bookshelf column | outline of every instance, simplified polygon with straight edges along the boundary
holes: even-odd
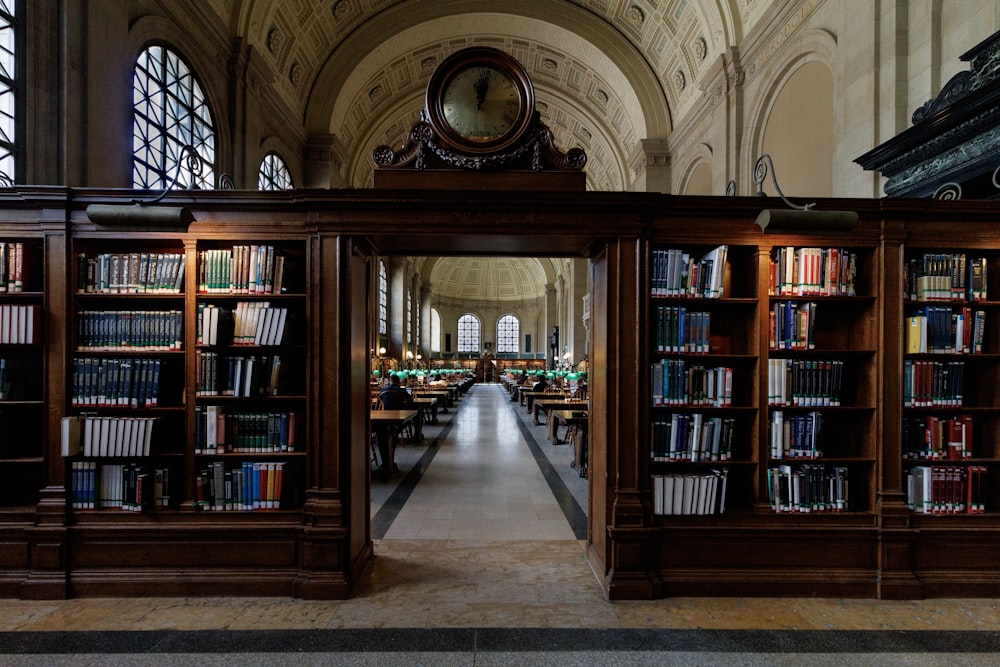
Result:
[[[878,483],[877,509],[879,524],[879,572],[878,595],[879,599],[917,599],[922,597],[922,586],[913,573],[913,547],[915,535],[910,525],[910,511],[907,506],[900,462],[902,458],[901,446],[902,398],[901,393],[904,332],[902,328],[903,316],[904,223],[898,220],[883,221],[883,242],[881,247],[882,283],[879,291],[882,299],[882,328],[880,346],[882,357],[882,402],[881,465]]]
[[[67,238],[63,212],[60,208],[60,222],[45,226],[43,233],[43,266],[34,268],[44,275],[44,324],[42,334],[46,351],[44,398],[49,409],[45,434],[45,462],[44,483],[36,510],[35,525],[26,529],[29,548],[29,573],[21,588],[21,597],[27,599],[66,599],[68,592],[67,569],[67,521],[65,471],[60,453],[60,411],[65,399],[66,383],[66,351],[67,347],[66,324],[68,315],[67,298]]]
[[[315,352],[307,381],[312,385],[315,409],[309,427],[309,469],[300,543],[300,570],[295,585],[295,596],[307,599],[346,598],[352,583],[374,555],[368,529],[369,489],[367,435],[368,431],[367,344],[367,259],[350,237],[321,234],[310,244],[309,292],[310,346]]]
[[[640,439],[640,415],[645,409],[648,383],[637,376],[636,369],[646,368],[640,346],[645,297],[643,286],[648,285],[647,270],[648,243],[637,237],[622,236],[610,245],[605,259],[607,299],[606,317],[607,339],[595,342],[595,346],[606,344],[606,362],[594,364],[606,368],[607,394],[603,402],[606,412],[608,441],[605,448],[608,454],[606,477],[610,486],[610,514],[608,518],[609,557],[606,590],[610,599],[648,599],[654,596],[647,555],[650,533],[649,510],[644,499],[649,495],[644,462],[639,456],[640,448],[635,445]],[[594,396],[591,403],[596,406],[603,404]],[[591,484],[601,483],[599,475]],[[591,440],[592,452],[597,443]],[[599,431],[595,422],[591,430]]]

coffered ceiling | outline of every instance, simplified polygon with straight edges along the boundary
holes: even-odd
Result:
[[[534,81],[539,110],[561,149],[582,147],[588,155],[588,188],[598,190],[621,190],[630,186],[630,161],[642,139],[668,137],[674,121],[690,109],[702,93],[699,84],[704,74],[756,19],[770,0],[367,0],[214,0],[215,11],[273,68],[275,85],[289,108],[300,111],[308,135],[335,135],[351,187],[371,187],[373,170],[372,151],[378,144],[401,145],[424,105],[424,89],[432,69],[449,53],[471,44],[487,44],[509,51],[527,67]]]
[[[453,303],[471,301],[532,302],[545,296],[547,284],[551,282],[554,270],[549,259],[524,258],[456,257],[429,258],[422,271],[436,298]]]

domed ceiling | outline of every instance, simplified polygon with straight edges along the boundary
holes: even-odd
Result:
[[[532,258],[445,257],[428,260],[434,262],[429,272],[432,294],[441,299],[461,301],[475,300],[490,301],[528,301],[545,296],[547,279],[542,263],[549,261]]]
[[[694,107],[703,96],[703,77],[764,11],[769,0],[526,0],[503,3],[485,0],[211,0],[216,12],[229,21],[236,35],[245,39],[273,74],[273,83],[289,109],[301,114],[307,137],[331,137],[345,178],[351,187],[371,187],[374,167],[371,155],[377,145],[400,146],[423,108],[425,86],[434,67],[448,54],[472,44],[491,45],[508,51],[526,66],[534,81],[539,112],[562,150],[580,146],[587,154],[588,188],[596,190],[628,190],[636,155],[642,156],[642,140],[667,138],[675,120]]]

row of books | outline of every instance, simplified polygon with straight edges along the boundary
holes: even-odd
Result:
[[[71,397],[71,405],[82,407],[120,407],[139,408],[156,407],[159,403],[159,393],[161,360],[157,358],[119,358],[75,357],[73,361]]]
[[[195,409],[196,414],[195,437],[195,454],[240,453],[267,453],[295,451],[297,438],[296,412],[236,413],[227,413],[218,405],[197,405]]]
[[[285,257],[277,253],[272,245],[252,244],[234,246],[230,249],[211,249],[198,251],[198,291],[202,293],[219,294],[280,294],[283,290],[285,263]]]
[[[239,302],[235,309],[231,310],[217,305],[200,303],[198,307],[197,328],[197,342],[201,345],[218,345],[222,344],[243,345],[279,345],[284,343],[288,321],[288,307],[273,307],[267,302]]]
[[[41,379],[37,377],[34,366],[24,359],[15,359],[0,357],[0,401],[27,400],[31,395],[35,398],[40,398]]]
[[[663,359],[651,366],[651,381],[652,403],[654,407],[671,406],[695,406],[728,407],[732,406],[733,369],[729,367],[708,367],[698,364],[693,364],[681,359]]]
[[[150,455],[153,428],[158,419],[153,417],[123,417],[78,415],[62,417],[61,426],[61,449],[63,457],[68,457],[82,455],[86,457],[144,457]]]
[[[775,350],[803,350],[815,348],[814,334],[817,303],[813,302],[803,302],[785,301],[774,304],[769,314],[769,348]]]
[[[82,253],[77,254],[77,291],[81,293],[125,294],[178,294],[183,292],[185,265],[185,256],[180,253],[155,253],[126,252],[122,253],[102,253],[92,256]]]
[[[735,419],[712,416],[707,417],[701,413],[691,413],[681,414],[675,413],[661,418],[654,419],[652,423],[652,436],[651,457],[654,462],[686,462],[723,461],[731,459]]]
[[[805,296],[856,296],[857,255],[849,250],[840,248],[798,247],[774,247],[769,260],[769,294],[782,296],[786,295]]]
[[[929,353],[956,354],[979,354],[983,352],[986,321],[986,312],[981,310],[973,311],[968,306],[955,310],[950,306],[927,306],[914,310],[906,319],[906,352],[910,354]]]
[[[907,259],[904,271],[904,289],[908,299],[921,301],[952,300],[983,301],[987,299],[987,262],[985,257],[976,257],[970,258],[964,253],[926,253],[921,256]]]
[[[988,470],[986,466],[916,466],[908,469],[906,482],[908,507],[916,513],[937,515],[986,513],[987,481]]]
[[[843,466],[831,466],[820,464],[807,464],[789,465],[785,464],[767,469],[767,487],[769,504],[775,512],[843,512],[849,510],[849,481],[848,468]]]
[[[965,362],[957,361],[944,362],[929,360],[905,359],[902,382],[904,407],[909,408],[934,407],[961,407],[964,403],[963,383]]]
[[[844,364],[842,360],[828,359],[780,359],[768,358],[768,405],[779,407],[835,407],[841,405]]]
[[[710,350],[710,325],[711,313],[706,311],[690,311],[682,306],[657,306],[656,311],[656,352],[665,353],[707,354]]]
[[[26,249],[23,242],[0,241],[0,293],[15,292],[24,292],[24,270],[26,262],[25,257]]]
[[[0,304],[0,344],[33,344],[41,342],[41,307],[33,304]]]
[[[285,464],[280,462],[243,462],[234,466],[218,461],[211,463],[200,471],[196,479],[196,492],[195,509],[218,511],[267,511],[281,509],[282,488]]]
[[[196,353],[196,368],[197,396],[229,396],[239,398],[252,398],[277,395],[281,392],[283,380],[282,360],[279,355],[224,355],[199,349]]]
[[[77,349],[81,351],[116,351],[120,350],[151,351],[171,351],[183,349],[183,332],[184,314],[182,310],[85,310],[78,312]]]
[[[720,245],[699,258],[680,249],[655,249],[652,253],[651,280],[651,296],[658,297],[720,298],[724,296],[724,280],[728,249],[728,245]]]
[[[902,423],[902,454],[904,459],[915,460],[951,460],[955,461],[973,458],[973,418],[968,413],[954,416],[942,417],[937,416],[905,417]]]
[[[769,415],[769,440],[770,458],[775,459],[817,459],[823,456],[824,433],[823,429],[824,413],[813,411],[802,413],[787,413],[781,410],[774,410]]]
[[[704,515],[724,513],[728,469],[722,468],[703,473],[653,475],[652,480],[654,515]]]
[[[106,464],[93,461],[72,461],[71,466],[71,477],[70,482],[72,507],[77,510],[100,509],[117,509],[136,512],[156,508],[170,507],[172,482],[170,468],[153,467],[138,463]]]

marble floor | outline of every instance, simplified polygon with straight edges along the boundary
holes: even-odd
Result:
[[[308,601],[285,598],[160,598],[47,601],[0,600],[0,665],[340,665],[1000,665],[1000,599],[899,601],[822,599],[680,598],[651,601],[608,602],[585,557],[587,481],[570,468],[568,446],[549,444],[545,425],[536,425],[499,385],[476,385],[457,405],[426,430],[424,441],[397,449],[398,474],[372,488],[372,527],[376,557],[372,570],[349,601]]]

